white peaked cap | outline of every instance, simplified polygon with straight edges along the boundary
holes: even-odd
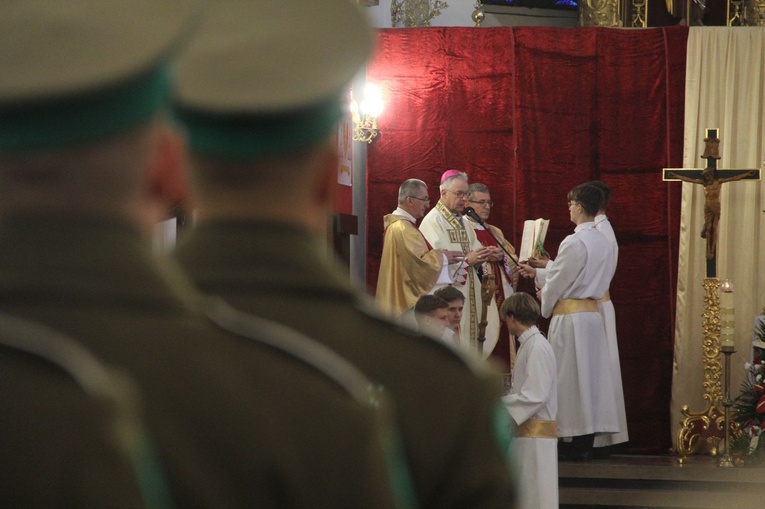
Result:
[[[1,0],[0,6],[0,104],[16,104],[77,94],[114,84],[146,71],[169,54],[186,31],[198,10],[199,2],[192,0]]]
[[[212,0],[195,36],[178,58],[176,102],[185,107],[225,114],[278,114],[285,111],[298,110],[322,103],[339,94],[369,57],[373,43],[373,32],[361,8],[347,0]]]

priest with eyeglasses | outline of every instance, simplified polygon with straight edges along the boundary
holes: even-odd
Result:
[[[481,292],[481,276],[483,272],[482,266],[489,262],[493,250],[480,244],[475,232],[463,215],[467,205],[468,189],[468,178],[467,173],[454,169],[445,172],[441,177],[439,202],[424,217],[419,229],[434,249],[456,250],[463,254],[463,258],[449,264],[449,270],[454,279],[454,284],[465,296],[465,305],[461,323],[461,346],[475,351],[479,349],[479,325],[482,305]],[[436,285],[436,289],[445,285]]]

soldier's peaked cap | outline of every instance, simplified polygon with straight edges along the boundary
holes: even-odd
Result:
[[[340,115],[341,95],[353,77],[369,56],[373,42],[373,32],[361,8],[347,0],[218,0],[211,3],[202,23],[187,47],[180,53],[177,65],[177,85],[175,103],[179,119],[188,129],[192,150],[237,157],[260,157],[268,153],[287,150],[308,144],[329,132]]]
[[[67,145],[132,127],[145,120],[164,104],[169,88],[169,74],[164,64],[188,31],[199,12],[200,2],[191,0],[3,0],[0,18],[0,114],[0,151],[35,150]]]

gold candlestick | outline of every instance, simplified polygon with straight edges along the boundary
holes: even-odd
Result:
[[[731,279],[722,279],[720,286],[722,292],[720,310],[721,315],[720,330],[720,350],[725,356],[724,396],[722,403],[724,410],[724,435],[725,451],[720,460],[719,467],[734,467],[730,452],[730,408],[733,404],[730,398],[730,360],[731,354],[735,352],[734,339],[734,311],[733,288]]]
[[[734,404],[730,397],[730,360],[731,354],[735,352],[734,346],[722,346],[721,351],[725,356],[724,399],[721,401],[724,408],[724,421],[725,433],[724,437],[725,451],[720,460],[718,466],[723,467],[735,467],[730,454],[730,407]]]
[[[688,405],[683,405],[681,409],[683,417],[677,436],[678,463],[682,465],[690,454],[705,453],[717,458],[719,442],[724,438],[724,414],[719,404],[722,399],[722,365],[720,357],[720,280],[716,278],[704,278],[704,310],[702,324],[703,335],[704,389],[705,393],[703,398],[706,402],[706,408],[699,412],[692,411]]]

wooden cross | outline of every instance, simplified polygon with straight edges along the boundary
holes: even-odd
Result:
[[[663,168],[663,181],[682,181],[697,184],[701,184],[704,188],[705,199],[704,212],[704,226],[701,233],[701,237],[706,239],[706,256],[707,262],[706,277],[716,277],[716,255],[719,223],[721,211],[720,198],[720,192],[723,183],[741,180],[757,180],[761,178],[759,169],[717,169],[717,161],[720,157],[719,152],[718,128],[708,128],[706,131],[705,148],[701,158],[706,159],[707,163],[705,168]]]

